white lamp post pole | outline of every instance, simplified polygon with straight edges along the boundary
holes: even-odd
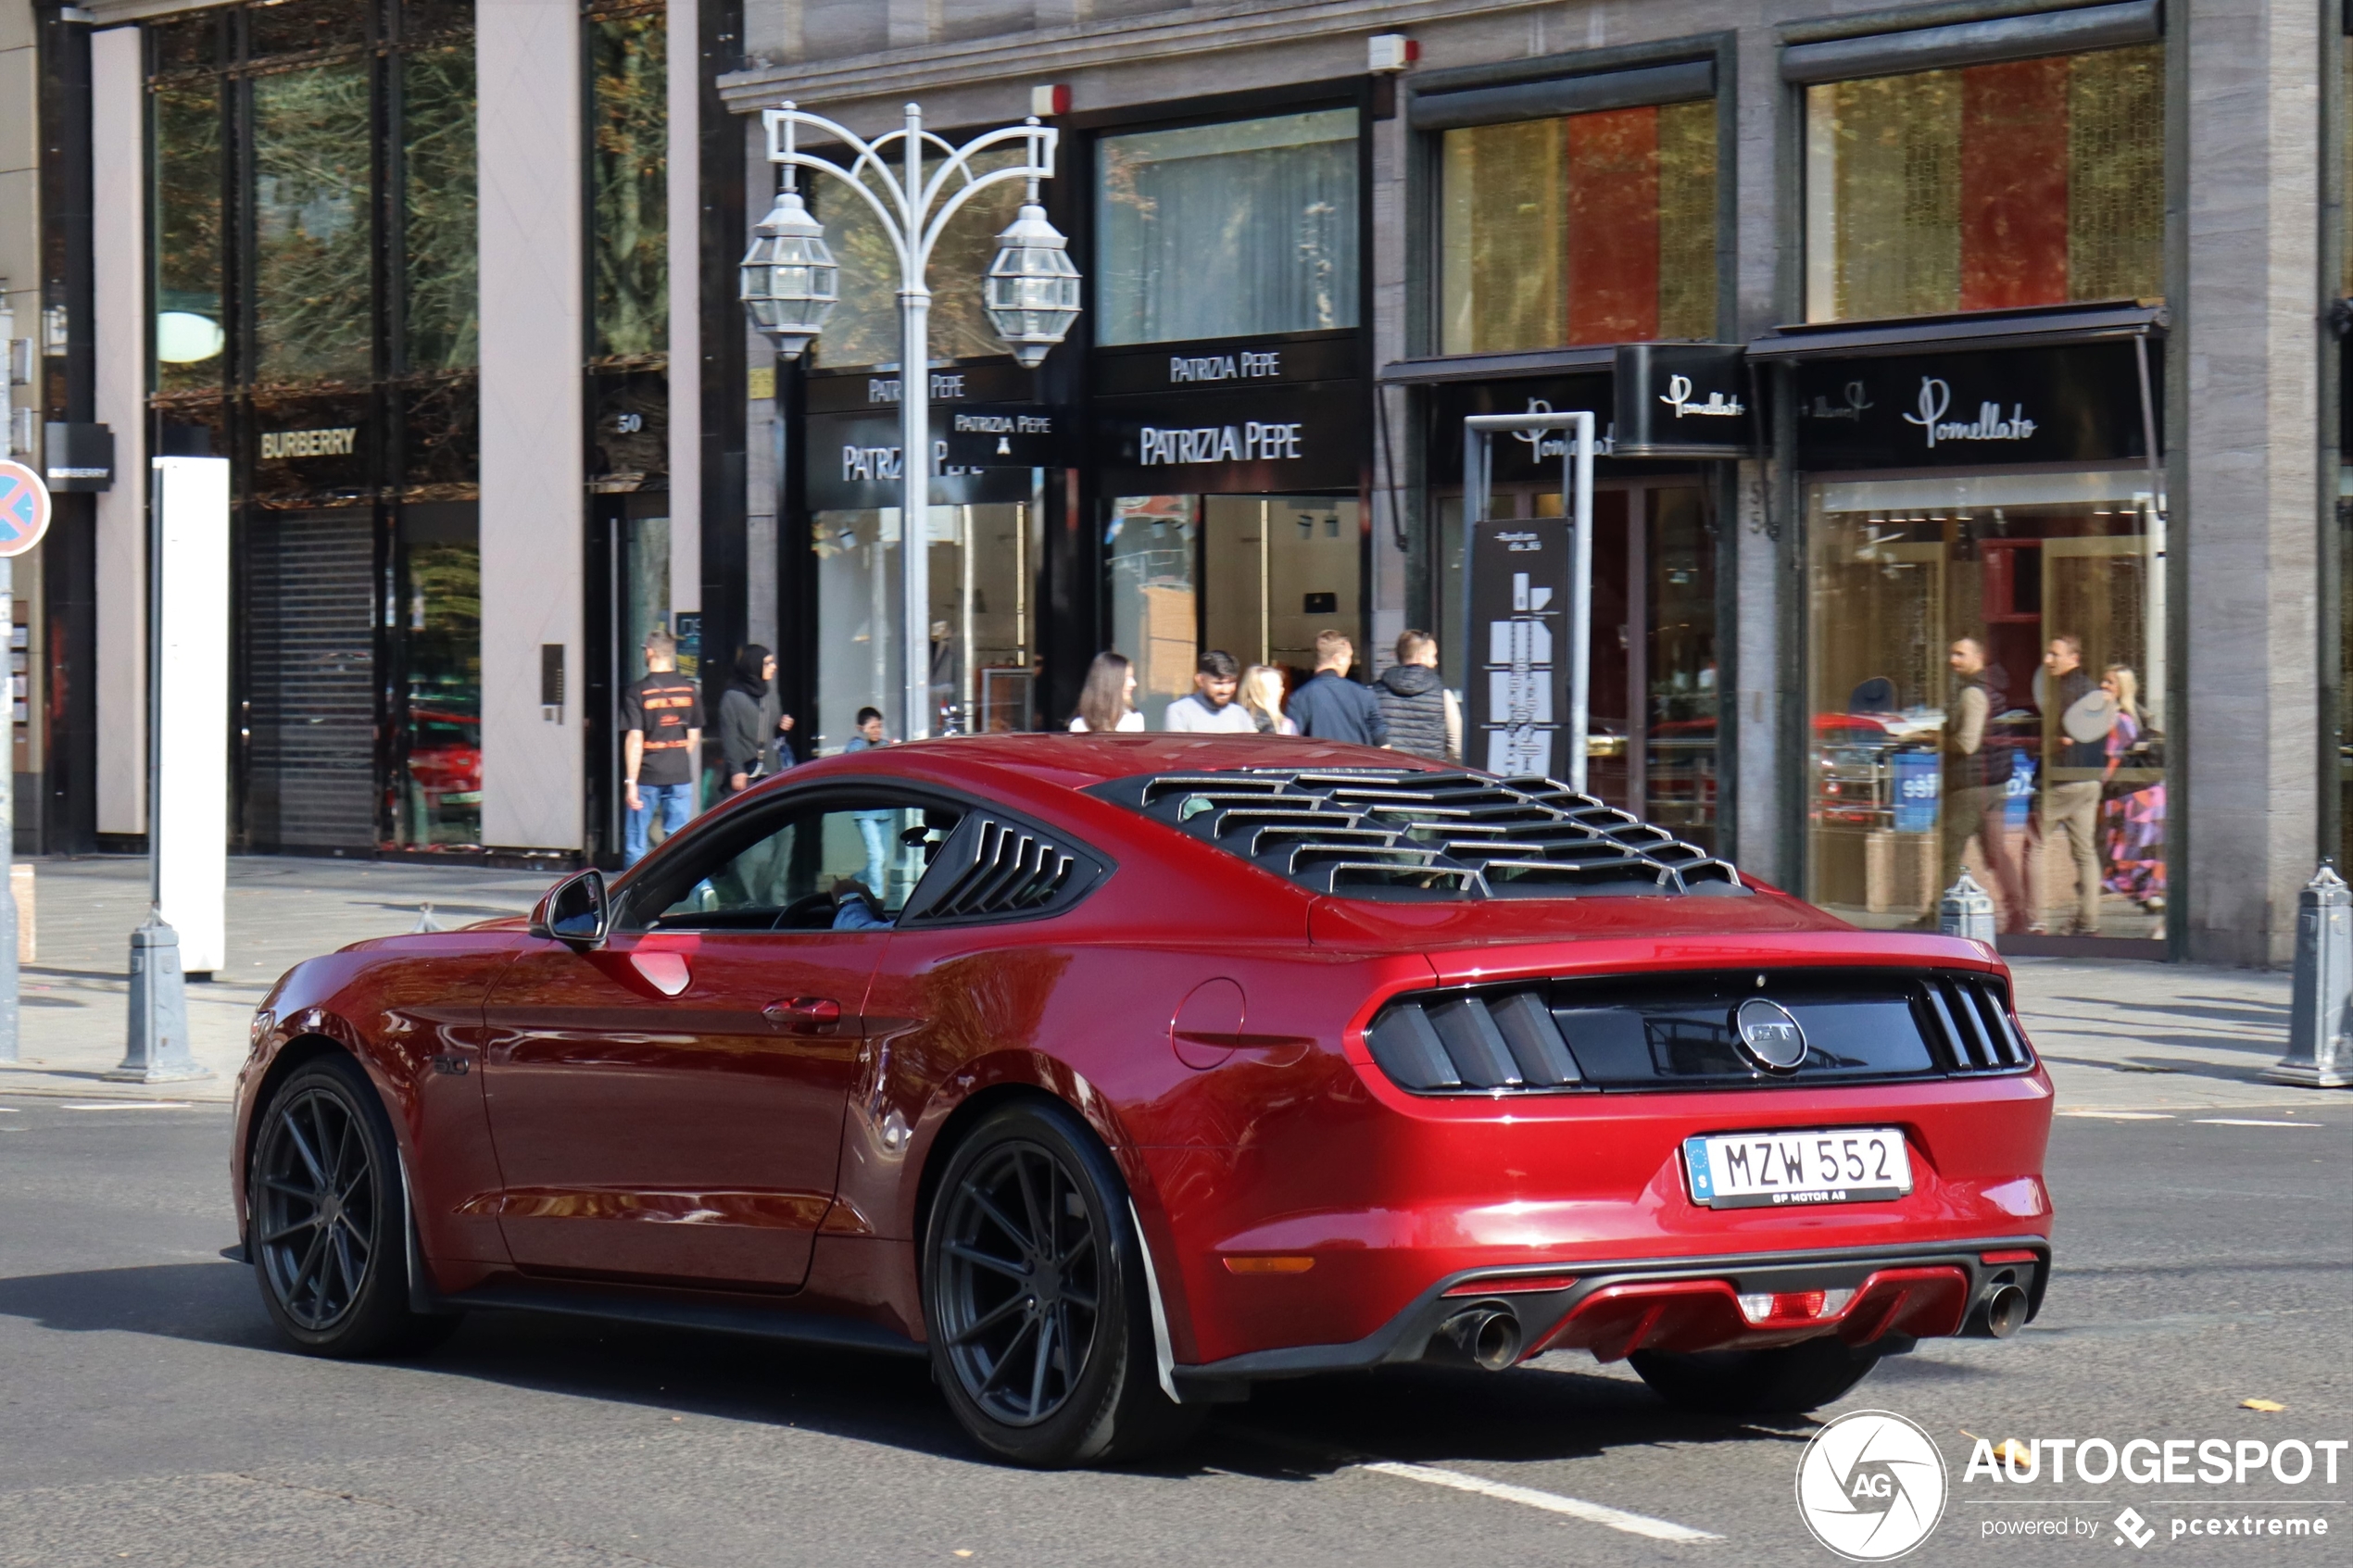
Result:
[[[837,270],[819,223],[807,213],[795,183],[795,170],[808,169],[830,176],[867,202],[892,245],[900,269],[900,571],[901,652],[900,733],[905,739],[925,738],[932,728],[928,519],[933,453],[929,421],[928,259],[949,220],[980,191],[1014,180],[1027,182],[1027,199],[1014,223],[1003,232],[985,285],[987,310],[1001,339],[1025,366],[1034,369],[1078,315],[1079,277],[1038,202],[1038,182],[1051,177],[1058,132],[1031,118],[1023,124],[985,132],[959,148],[923,130],[920,106],[906,105],[904,128],[867,142],[837,123],[786,103],[762,113],[770,161],[784,169],[785,182],[774,209],[758,226],[742,266],[742,297],[754,326],[776,343],[780,355],[796,358],[818,334],[837,299]],[[1022,162],[983,173],[974,169],[975,155],[1015,143],[1024,149]],[[847,166],[798,148],[803,128],[852,155]],[[925,147],[940,156],[927,176]]]

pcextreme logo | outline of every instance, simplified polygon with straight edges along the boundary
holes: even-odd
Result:
[[[1911,1551],[1935,1529],[1946,1502],[1947,1478],[1941,1452],[1925,1430],[1906,1417],[1883,1411],[1857,1411],[1835,1418],[1814,1436],[1800,1457],[1795,1492],[1802,1518],[1817,1539],[1831,1552],[1855,1562],[1888,1562]]]

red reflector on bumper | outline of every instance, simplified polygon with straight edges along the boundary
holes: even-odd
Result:
[[[2027,1263],[2037,1263],[2041,1261],[2038,1253],[2029,1249],[2010,1249],[1985,1253],[1981,1256],[1981,1263],[1989,1266]]]

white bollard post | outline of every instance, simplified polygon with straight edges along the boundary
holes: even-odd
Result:
[[[1995,938],[1994,906],[1992,898],[1964,868],[1956,882],[1943,896],[1939,904],[1939,930],[1942,935],[1977,940],[1992,946]]]
[[[2262,1074],[2270,1081],[2310,1087],[2353,1087],[2353,1044],[2347,1033],[2348,1006],[2353,1006],[2353,891],[2325,859],[2300,893],[2288,1053]]]

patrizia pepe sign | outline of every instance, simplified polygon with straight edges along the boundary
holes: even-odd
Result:
[[[2146,461],[2148,428],[2161,425],[2156,406],[2144,414],[2138,367],[2132,343],[2111,341],[2075,345],[1947,354],[1807,361],[1794,368],[1795,408],[1800,466],[1815,471],[1989,466],[2034,462]],[[2161,370],[2162,355],[2150,355],[2152,378]],[[2153,378],[2152,398],[2162,394]]]

